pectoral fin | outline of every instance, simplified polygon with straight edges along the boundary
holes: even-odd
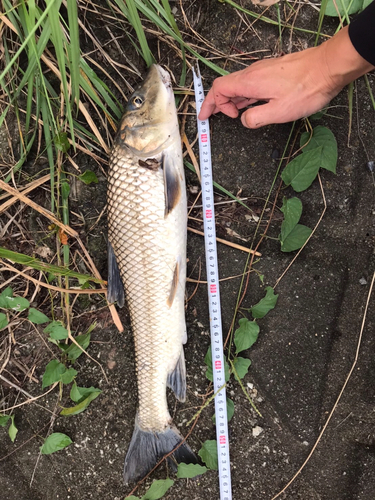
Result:
[[[112,246],[110,242],[108,242],[108,282],[107,299],[109,303],[117,302],[118,307],[123,307],[125,298],[124,290],[121,278],[119,269],[117,264],[116,259]]]
[[[181,180],[179,176],[178,172],[171,158],[166,154],[164,154],[163,159],[164,186],[165,198],[165,216],[167,216],[179,202],[181,195]]]

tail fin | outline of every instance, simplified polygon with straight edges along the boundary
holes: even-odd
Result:
[[[138,423],[138,419],[136,417],[135,427],[125,460],[124,471],[124,480],[125,484],[136,482],[145,476],[156,464],[162,457],[174,449],[184,439],[175,426],[168,426],[164,432],[150,432],[141,430]],[[197,463],[197,458],[185,441],[172,455],[176,462],[193,463]],[[175,469],[175,463],[169,458],[168,460],[171,467]]]

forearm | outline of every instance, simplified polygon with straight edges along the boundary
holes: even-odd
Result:
[[[374,69],[374,66],[360,55],[354,46],[349,35],[349,28],[345,27],[333,37],[319,47],[323,55],[322,61],[325,66],[324,71],[331,81],[333,90],[335,88],[338,90],[361,76]],[[373,49],[375,55],[375,45]],[[375,30],[375,25],[373,29]]]
[[[375,66],[375,0],[363,11],[354,17],[349,26],[349,36],[352,43],[357,52],[366,60],[370,63]]]

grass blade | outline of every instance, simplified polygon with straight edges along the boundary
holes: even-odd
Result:
[[[54,180],[55,174],[55,164],[50,125],[50,115],[49,111],[46,97],[42,94],[40,94],[41,102],[41,108],[42,118],[44,123],[44,127],[43,127],[47,153],[48,161],[50,167],[51,189],[51,210],[54,214],[55,208]],[[52,130],[56,129],[55,128],[55,124],[52,124]]]
[[[74,130],[71,103],[67,82],[68,77],[66,70],[66,66],[69,65],[64,48],[67,45],[65,36],[60,23],[60,15],[59,13],[61,4],[61,0],[46,0],[47,6],[50,4],[54,4],[54,8],[50,10],[48,18],[51,25],[51,37],[54,47],[59,69],[61,76],[61,81],[65,103],[65,111],[69,125],[72,141],[75,148]]]
[[[78,107],[80,88],[79,86],[80,82],[80,56],[81,58],[80,49],[79,33],[78,20],[78,15],[77,0],[67,0],[68,19],[70,40],[69,47],[69,60],[71,84],[71,105],[72,107],[76,101]]]
[[[36,32],[48,15],[50,11],[54,6],[54,0],[50,0],[48,3],[46,8],[39,19],[35,24],[35,25],[24,40],[10,61],[6,65],[4,69],[0,75],[0,82],[2,82],[4,78],[9,72],[12,67],[16,62],[23,51],[27,46],[30,41],[35,35]],[[6,18],[3,18],[4,23]],[[5,23],[9,26],[8,22]],[[20,36],[21,40],[23,38]],[[16,30],[18,34],[18,30]]]
[[[8,250],[0,246],[0,258],[7,259],[14,263],[20,264],[38,270],[58,276],[68,277],[73,278],[84,281],[89,281],[100,284],[103,284],[103,281],[89,275],[79,273],[70,270],[65,267],[53,265],[39,260],[35,258],[19,253]]]
[[[148,67],[155,61],[150,50],[147,42],[142,24],[139,16],[137,7],[134,0],[125,0],[128,7],[129,17],[129,21],[132,25],[137,35],[138,40],[140,45],[142,55]]]

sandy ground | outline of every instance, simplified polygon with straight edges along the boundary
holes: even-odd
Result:
[[[300,194],[304,209],[301,222],[311,227],[316,226],[324,207],[322,189],[327,203],[327,210],[312,239],[284,275],[295,254],[283,254],[276,239],[266,239],[260,249],[262,256],[254,267],[265,276],[263,286],[254,272],[250,279],[244,306],[249,307],[263,296],[265,286],[274,284],[283,275],[276,288],[279,298],[276,308],[259,322],[261,329],[258,341],[246,355],[253,361],[244,382],[263,417],[254,412],[237,384],[232,381],[227,389],[235,404],[235,413],[230,425],[230,438],[233,496],[236,500],[271,500],[295,474],[309,454],[340,392],[359,348],[357,364],[325,433],[304,470],[281,498],[292,500],[373,500],[375,488],[375,417],[374,304],[371,298],[360,346],[359,335],[374,268],[374,242],[375,186],[365,162],[375,158],[374,134],[375,126],[374,114],[364,82],[360,81],[356,88],[352,133],[348,142],[347,95],[345,91],[331,104],[335,107],[319,123],[330,128],[336,136],[339,154],[337,174],[321,171],[321,188],[317,179],[307,191]],[[108,384],[97,365],[83,356],[77,363],[79,385],[100,387],[103,392],[84,413],[70,418],[57,417],[53,422],[53,430],[67,433],[74,442],[69,448],[49,456],[38,456],[39,447],[51,424],[51,412],[57,406],[58,394],[53,392],[39,404],[32,404],[14,412],[19,432],[15,444],[11,443],[4,430],[0,430],[0,498],[6,500],[121,500],[131,491],[122,484],[123,460],[131,437],[136,407],[136,391],[132,337],[128,325],[124,334],[119,334],[104,310],[92,310],[79,320],[81,331],[94,319],[99,323],[93,334],[89,353],[103,364],[108,378]],[[291,128],[290,124],[268,127],[255,131],[244,130],[239,121],[217,115],[211,121],[214,180],[232,192],[248,198],[249,207],[259,211],[272,183],[277,166],[271,155],[283,150]],[[178,404],[170,396],[170,407],[176,423],[183,433],[187,432],[186,424],[196,412],[207,389],[204,359],[209,343],[206,286],[201,284],[187,306],[188,342],[186,348],[188,394],[186,403]],[[198,500],[219,498],[217,472],[211,471],[196,480],[178,480],[164,498],[168,500]],[[203,2],[205,21],[210,27],[211,39],[228,45],[238,25],[238,18],[229,7],[216,2]],[[245,219],[246,209],[218,208],[218,234],[225,237],[228,227],[249,241],[256,224]],[[246,259],[245,253],[220,244],[218,248],[220,273],[223,278],[242,274]],[[87,187],[79,196],[79,208],[85,214],[99,213],[105,204],[105,177],[99,176],[100,185]],[[202,414],[189,440],[191,446],[196,452],[205,440],[215,438],[212,404]],[[240,279],[231,279],[221,284],[223,326],[225,335],[230,327]],[[200,236],[188,234],[188,275],[197,280],[199,264],[205,277],[203,241]],[[87,243],[100,270],[106,275],[104,220],[87,237]],[[242,42],[245,50],[274,48],[278,28],[266,28],[260,41],[248,32]],[[39,336],[30,336],[19,349],[24,356],[41,350]],[[277,238],[282,217],[277,207],[268,235]],[[25,382],[24,389],[38,395],[42,386]],[[49,355],[48,351],[41,359],[35,376],[40,377]],[[194,140],[195,124],[192,116],[187,125],[189,139]],[[277,203],[280,208],[283,196],[294,196],[293,189],[281,190]],[[198,186],[196,178],[187,172],[188,190]],[[300,47],[312,40],[296,36],[295,45]],[[166,478],[166,471],[163,465],[152,478]],[[213,74],[204,70],[206,87],[212,82]],[[79,304],[82,312],[95,306],[95,302]],[[120,313],[124,324],[129,325],[125,308]],[[188,282],[187,295],[193,294],[195,285]],[[253,428],[261,427],[261,433],[254,438]],[[232,241],[245,245],[249,243],[226,236]],[[317,22],[314,13],[309,22]],[[374,89],[374,75],[369,79]],[[285,50],[289,38],[285,34]]]

